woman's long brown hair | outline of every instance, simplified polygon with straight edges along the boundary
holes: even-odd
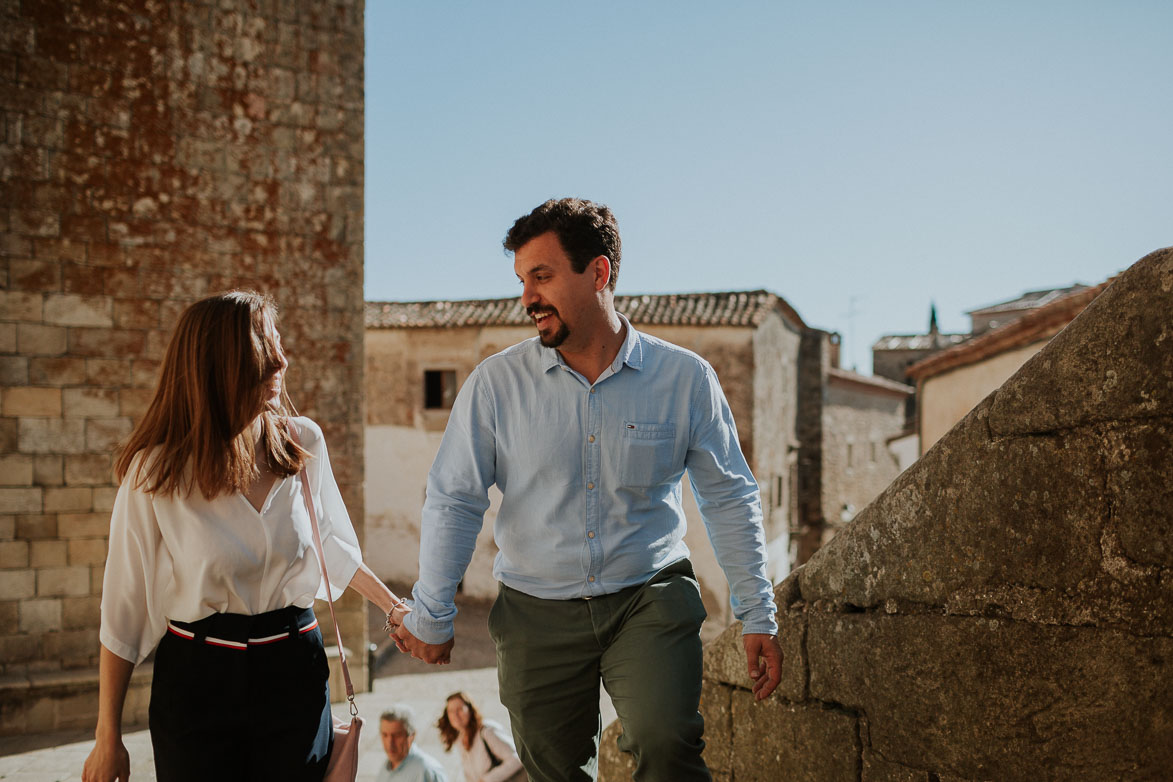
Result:
[[[129,437],[116,462],[115,473],[121,483],[140,453],[145,456],[135,477],[136,487],[153,494],[189,493],[196,488],[208,499],[227,493],[247,491],[259,474],[249,425],[260,415],[262,430],[262,451],[275,474],[286,476],[298,473],[309,454],[290,439],[286,422],[293,408],[283,386],[279,406],[267,406],[268,384],[284,361],[276,330],[276,308],[271,298],[252,291],[230,291],[197,301],[182,313],[166,350],[155,394],[146,412]]]
[[[478,711],[468,695],[462,691],[457,691],[445,698],[445,707],[436,725],[440,732],[445,751],[449,751],[459,736],[466,750],[471,750],[474,739],[479,735],[482,722]],[[462,737],[460,731],[449,721],[447,710],[447,703],[454,699],[458,699],[464,702],[469,710],[469,721],[467,729]]]

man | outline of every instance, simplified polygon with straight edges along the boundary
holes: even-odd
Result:
[[[532,780],[593,780],[601,725],[598,707],[600,679],[610,695],[625,731],[620,745],[637,759],[636,780],[710,780],[701,755],[703,721],[698,711],[702,658],[699,629],[705,614],[685,543],[680,480],[687,469],[719,561],[730,582],[734,614],[741,620],[753,691],[760,700],[772,693],[780,678],[781,658],[771,586],[764,575],[765,549],[758,489],[740,449],[730,410],[711,367],[696,354],[637,331],[613,308],[621,241],[610,209],[579,199],[550,200],[516,222],[504,240],[523,288],[521,300],[539,335],[481,362],[459,393],[429,479],[422,524],[419,580],[414,589],[414,610],[395,632],[399,648],[427,662],[447,663],[453,646],[454,594],[472,555],[493,483],[504,493],[494,531],[499,551],[493,568],[500,588],[488,621],[497,649],[500,696],[510,715],[519,754]]]
[[[441,765],[432,757],[413,746],[415,736],[414,715],[409,707],[396,704],[380,716],[380,736],[388,760],[380,769],[376,782],[447,782],[447,777]]]

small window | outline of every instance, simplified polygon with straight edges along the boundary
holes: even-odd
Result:
[[[451,409],[456,395],[456,372],[452,370],[426,370],[424,374],[424,409]]]
[[[853,466],[853,444],[848,443],[846,447],[846,463],[848,467]]]

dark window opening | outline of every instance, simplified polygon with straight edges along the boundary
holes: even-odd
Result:
[[[424,390],[425,394],[424,407],[428,409],[451,409],[456,395],[456,374],[454,370],[426,370],[424,374]]]

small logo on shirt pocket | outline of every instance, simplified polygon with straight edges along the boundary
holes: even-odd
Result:
[[[624,486],[636,488],[649,488],[665,482],[673,473],[676,428],[674,422],[657,423],[628,421],[624,423],[621,468],[621,478]]]

